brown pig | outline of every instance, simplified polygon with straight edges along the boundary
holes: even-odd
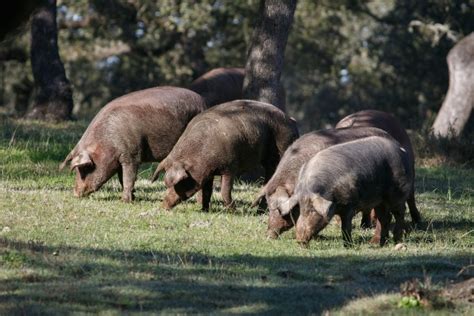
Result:
[[[307,245],[311,238],[324,228],[335,214],[340,215],[343,239],[346,246],[352,244],[351,232],[352,226],[352,219],[356,210],[374,208],[380,225],[380,246],[384,245],[387,239],[392,214],[396,219],[393,235],[396,242],[402,238],[404,223],[405,203],[410,193],[413,181],[413,176],[407,152],[398,142],[384,137],[372,136],[332,146],[321,151],[308,161],[300,170],[294,195],[279,207],[280,212],[285,215],[298,203],[300,208],[300,215],[296,224],[296,238],[299,243]]]
[[[158,166],[151,181],[155,181],[162,170],[166,171],[164,180],[168,188],[164,203],[164,208],[171,208],[179,202],[187,199],[202,188],[202,206],[204,210],[208,210],[214,176],[221,175],[221,192],[225,205],[229,206],[232,202],[231,193],[233,178],[240,173],[254,168],[258,165],[262,165],[265,171],[265,180],[270,178],[286,148],[299,136],[294,121],[280,110],[270,104],[248,100],[236,100],[213,107],[195,117],[188,125],[186,129],[170,153]]]
[[[299,209],[296,207],[283,217],[278,210],[279,205],[287,200],[293,195],[299,170],[307,162],[315,155],[322,150],[334,145],[370,136],[378,136],[391,138],[389,134],[380,129],[371,127],[360,127],[362,128],[320,130],[308,133],[302,136],[291,145],[285,152],[273,176],[262,189],[252,206],[259,204],[264,197],[268,205],[269,213],[267,236],[271,238],[277,238],[280,234],[294,226],[299,215]]]
[[[60,166],[61,170],[70,160],[71,170],[76,169],[76,176],[74,194],[79,197],[84,196],[96,191],[117,172],[123,189],[122,200],[128,202],[133,199],[133,189],[137,174],[138,167],[141,162],[160,161],[169,153],[190,120],[196,115],[206,109],[205,102],[201,96],[194,92],[186,89],[174,87],[156,87],[127,94],[112,101],[102,108],[89,125],[82,137]]]
[[[337,123],[336,128],[366,127],[370,126],[379,128],[390,134],[393,138],[399,142],[402,147],[406,149],[410,162],[410,166],[412,174],[415,175],[415,160],[413,148],[409,137],[406,131],[398,120],[392,115],[383,111],[371,110],[363,110],[347,116],[342,119]],[[411,217],[414,224],[421,224],[421,216],[417,208],[415,200],[415,192],[414,181],[407,202]],[[365,221],[369,221],[367,217]]]
[[[222,67],[213,69],[204,74],[192,82],[189,88],[199,94],[205,99],[207,104],[209,107],[230,101],[242,99],[242,95],[243,83],[245,75],[245,68],[224,68]],[[281,83],[279,87],[283,96],[285,96],[285,91]],[[283,103],[278,107],[285,112],[285,104]]]

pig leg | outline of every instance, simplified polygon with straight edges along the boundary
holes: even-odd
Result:
[[[352,221],[353,215],[351,210],[349,213],[344,215],[340,216],[341,220],[341,226],[342,234],[344,245],[344,247],[348,247],[352,246],[352,242],[353,243],[351,234],[352,228]]]
[[[417,225],[421,224],[421,216],[416,206],[414,193],[414,189],[413,188],[408,197],[407,202],[412,220],[413,225]]]
[[[231,193],[233,185],[233,180],[234,178],[232,174],[223,174],[221,178],[221,194],[224,201],[224,205],[227,207],[233,208],[232,201]]]
[[[371,219],[370,215],[371,211],[369,210],[363,210],[362,213],[362,217],[360,227],[363,229],[370,229],[371,227]]]
[[[134,196],[133,197],[134,184],[136,180],[137,176],[138,165],[137,164],[129,163],[122,163],[122,182],[123,187],[122,200],[125,202],[130,202],[133,200]]]
[[[123,175],[122,168],[120,165],[117,171],[117,174],[119,182],[122,188],[123,191]]]
[[[266,159],[262,160],[262,165],[264,169],[264,183],[266,183],[270,180],[274,173],[278,165],[280,158],[279,154],[276,150],[274,151],[270,150],[270,155],[269,153]]]
[[[392,212],[395,218],[395,224],[393,232],[394,241],[397,243],[401,241],[403,234],[403,232],[405,225],[404,217],[405,213],[405,206],[403,203],[402,205],[398,205],[392,208]]]
[[[196,194],[196,201],[198,204],[202,204],[203,201],[202,190],[199,190]]]
[[[378,238],[380,246],[384,246],[388,238],[389,232],[389,228],[391,220],[391,214],[387,211],[385,206],[381,205],[375,208],[375,210],[377,218],[377,222],[376,231],[372,240],[376,241]]]
[[[210,202],[213,188],[213,177],[211,177],[211,178],[203,183],[202,190],[202,210],[204,211],[208,211],[209,209]]]

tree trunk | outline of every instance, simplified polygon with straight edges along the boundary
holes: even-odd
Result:
[[[297,0],[261,0],[260,5],[260,16],[254,31],[250,48],[248,54],[246,66],[246,73],[244,81],[243,94],[244,98],[270,103],[280,108],[284,106],[285,100],[284,92],[281,88],[280,79],[284,61],[284,53],[297,2]]]
[[[59,55],[58,48],[58,39],[56,17],[56,0],[48,0],[46,5],[42,6],[33,16],[31,23],[31,58],[32,70],[35,83],[36,93],[32,109],[27,115],[28,118],[39,119],[64,120],[70,119],[73,107],[72,90]]]
[[[436,137],[451,138],[457,137],[461,135],[470,117],[474,104],[474,33],[471,33],[454,46],[449,53],[447,59],[449,70],[449,88],[445,99],[433,125],[433,133]]]

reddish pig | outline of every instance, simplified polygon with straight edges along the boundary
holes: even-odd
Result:
[[[406,149],[410,164],[412,174],[415,175],[415,160],[413,148],[409,137],[406,131],[398,120],[391,114],[382,111],[372,110],[363,110],[365,111],[360,111],[347,116],[342,119],[337,123],[336,128],[367,127],[377,127],[389,133],[393,138],[399,142],[402,147]],[[417,208],[415,200],[415,188],[414,181],[407,202],[412,220],[415,225],[421,223],[421,215]],[[365,221],[369,221],[367,217]]]
[[[196,93],[186,89],[174,87],[156,87],[127,94],[110,102],[97,114],[84,133],[82,137],[60,166],[61,170],[70,160],[71,170],[76,169],[76,175],[74,192],[75,196],[82,197],[96,191],[117,172],[123,189],[122,200],[129,203],[133,198],[133,189],[137,174],[138,167],[141,162],[160,161],[169,153],[190,120],[196,115],[206,109],[206,104],[202,97]]]
[[[230,101],[242,99],[242,91],[245,74],[245,68],[224,68],[215,68],[204,74],[192,82],[189,88],[199,94],[205,99],[207,104],[209,107]],[[279,87],[283,96],[283,101],[285,98],[285,91],[281,83]],[[286,112],[285,103],[282,103],[279,107],[282,111]]]
[[[338,129],[334,129],[322,130],[308,133],[302,136],[291,145],[285,152],[273,176],[262,189],[252,206],[257,206],[265,197],[269,210],[269,214],[267,236],[271,238],[277,238],[280,234],[294,226],[299,215],[299,210],[297,206],[286,215],[282,216],[278,209],[280,204],[285,202],[293,195],[299,171],[304,164],[320,151],[334,145],[370,136],[379,136],[392,139],[390,135],[381,129],[370,127],[360,127],[362,128]]]
[[[252,169],[259,165],[263,165],[266,181],[270,178],[286,148],[298,137],[295,122],[281,111],[272,105],[260,102],[247,100],[237,100],[216,106],[196,116],[190,123],[170,153],[158,166],[151,181],[155,181],[162,170],[166,171],[165,178],[165,183],[168,188],[164,203],[164,208],[171,208],[179,202],[187,199],[202,188],[202,206],[204,210],[208,210],[214,176],[221,175],[221,192],[226,206],[232,203],[231,193],[233,178],[241,172]]]
[[[335,214],[340,215],[343,239],[346,246],[352,244],[351,232],[352,226],[352,219],[356,210],[374,208],[380,225],[380,246],[384,245],[387,239],[392,214],[395,218],[394,238],[396,242],[401,240],[404,224],[405,203],[409,195],[413,181],[413,175],[409,163],[409,158],[405,149],[400,147],[399,143],[388,138],[372,136],[341,144],[335,145],[319,152],[301,168],[298,178],[294,195],[279,207],[282,215],[286,214],[298,203],[300,208],[300,215],[296,224],[296,237],[298,242],[307,245],[311,238],[324,228]]]

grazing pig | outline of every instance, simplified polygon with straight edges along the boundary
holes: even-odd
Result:
[[[188,125],[186,129],[170,153],[158,166],[153,176],[152,181],[156,180],[161,171],[166,171],[164,180],[168,188],[164,203],[164,207],[169,209],[181,201],[187,199],[202,188],[202,206],[204,210],[208,210],[214,176],[221,175],[221,193],[227,207],[232,204],[231,191],[234,176],[244,171],[253,169],[258,165],[262,165],[265,171],[265,181],[270,178],[286,148],[299,136],[294,121],[277,108],[269,104],[250,100],[236,100],[216,106],[196,116]]]
[[[245,75],[245,68],[215,68],[204,74],[192,82],[189,88],[199,94],[205,99],[207,104],[209,107],[230,101],[242,99],[242,94],[243,82]],[[279,88],[282,92],[282,95],[285,96],[285,91],[282,85],[280,84]],[[285,112],[285,104],[283,103],[279,108]]]
[[[299,214],[299,210],[296,206],[287,216],[282,216],[278,210],[278,206],[287,200],[293,195],[299,171],[303,165],[319,152],[331,146],[365,137],[374,136],[386,137],[391,139],[391,136],[381,129],[369,127],[360,127],[362,128],[340,129],[334,129],[322,130],[308,133],[302,136],[291,145],[285,152],[273,176],[262,189],[252,206],[257,206],[265,197],[269,210],[269,214],[267,236],[271,238],[277,238],[280,234],[294,226]]]
[[[380,225],[380,246],[384,245],[387,238],[392,214],[396,221],[393,234],[395,241],[401,240],[404,224],[405,202],[409,195],[412,186],[413,176],[406,150],[400,147],[399,143],[388,138],[372,136],[332,146],[318,153],[305,164],[300,171],[294,195],[279,207],[280,212],[285,215],[298,203],[300,208],[300,215],[296,224],[296,238],[299,243],[307,245],[311,238],[324,228],[335,214],[340,215],[343,238],[346,246],[352,243],[351,235],[352,219],[356,210],[374,208]]]
[[[79,197],[84,196],[96,191],[117,172],[123,189],[122,200],[128,202],[133,199],[133,190],[139,164],[145,162],[162,160],[169,153],[190,120],[196,115],[207,108],[202,97],[194,92],[186,89],[174,87],[157,87],[131,93],[111,101],[98,113],[90,124],[80,140],[61,165],[61,170],[71,160],[71,170],[76,169],[76,176],[74,194]]]
[[[380,128],[390,134],[393,138],[399,142],[402,147],[406,149],[409,158],[411,171],[414,176],[415,173],[414,151],[409,137],[405,130],[397,119],[392,115],[385,112],[374,110],[366,110],[354,113],[345,117],[337,123],[336,128],[364,127],[368,127],[368,126]],[[412,220],[414,224],[421,224],[421,216],[417,208],[415,201],[415,196],[414,192],[415,188],[413,183],[407,202]]]

